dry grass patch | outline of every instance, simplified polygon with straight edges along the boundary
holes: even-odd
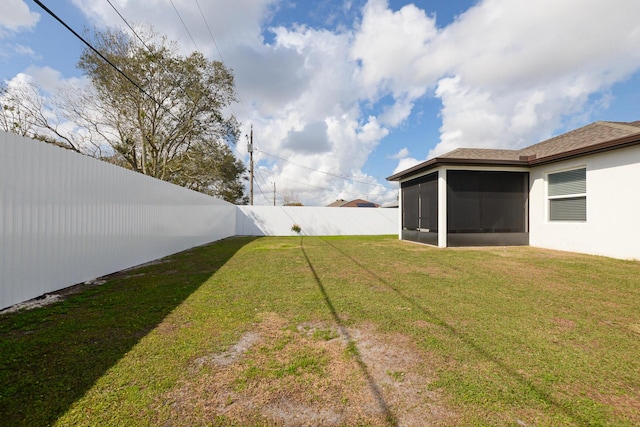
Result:
[[[304,425],[389,425],[424,426],[453,423],[454,413],[445,406],[439,393],[428,389],[433,373],[428,358],[418,350],[408,337],[398,334],[381,334],[372,324],[345,329],[322,322],[304,322],[296,324],[276,313],[263,313],[254,328],[243,335],[239,342],[222,353],[206,355],[195,360],[191,369],[163,399],[172,402],[169,420],[172,425],[233,424],[238,425],[257,424],[295,426]]]

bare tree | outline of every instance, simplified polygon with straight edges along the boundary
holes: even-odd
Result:
[[[73,134],[65,132],[61,129],[61,123],[65,120],[57,114],[55,109],[42,94],[42,90],[35,84],[30,82],[15,82],[10,86],[3,83],[0,87],[0,129],[17,134],[51,143],[80,152],[82,147]]]
[[[283,195],[283,205],[286,206],[303,206],[303,205],[299,200],[299,198],[295,195],[293,191],[287,190],[286,189]]]

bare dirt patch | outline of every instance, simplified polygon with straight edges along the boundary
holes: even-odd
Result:
[[[106,280],[102,278],[97,278],[85,282],[67,287],[54,292],[44,294],[40,296],[14,305],[4,309],[0,310],[0,314],[5,314],[17,312],[23,310],[30,310],[46,306],[65,299],[71,295],[83,292],[85,290],[95,286],[99,286],[105,284]]]
[[[266,313],[258,324],[225,352],[206,355],[195,359],[180,384],[163,398],[171,403],[168,425],[218,424],[299,426],[304,425],[386,425],[423,426],[451,424],[455,416],[438,393],[427,388],[434,377],[427,355],[420,352],[408,337],[398,334],[382,334],[369,324],[349,329],[323,322],[292,324],[277,314]]]

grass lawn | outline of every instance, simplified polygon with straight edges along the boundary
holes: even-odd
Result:
[[[333,237],[233,238],[171,256],[159,263],[111,275],[104,284],[79,289],[61,301],[38,309],[0,315],[0,424],[13,426],[66,425],[359,425],[640,426],[640,263],[523,247],[467,249],[438,249],[404,242],[388,237]]]

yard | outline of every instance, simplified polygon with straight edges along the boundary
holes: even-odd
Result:
[[[437,249],[384,237],[305,237],[233,238],[174,255],[157,263],[112,275],[103,283],[72,288],[63,301],[32,310],[0,315],[0,425],[23,425],[395,425],[632,426],[640,423],[640,263],[523,247],[467,249]]]

